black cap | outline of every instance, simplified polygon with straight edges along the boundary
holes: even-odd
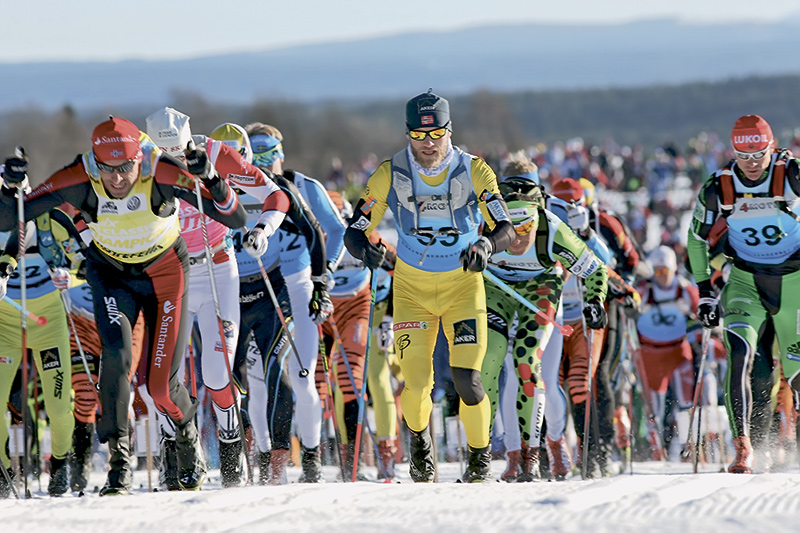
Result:
[[[447,100],[432,93],[432,88],[427,93],[423,93],[409,100],[406,106],[406,125],[408,130],[430,127],[450,127],[450,119],[449,104]]]

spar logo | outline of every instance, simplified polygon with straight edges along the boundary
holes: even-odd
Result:
[[[405,322],[398,322],[394,323],[393,327],[393,331],[399,331],[405,329],[428,329],[428,323],[424,321],[409,321]]]

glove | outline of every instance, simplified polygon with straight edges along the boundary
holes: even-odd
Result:
[[[327,280],[315,281],[311,299],[309,306],[309,312],[314,323],[318,325],[326,322],[333,312],[334,308],[327,292]]]
[[[462,253],[462,265],[464,271],[471,270],[471,271],[480,272],[486,268],[489,258],[492,254],[493,246],[487,237],[481,236],[479,240],[469,246]]]
[[[12,157],[5,160],[2,176],[7,187],[24,189],[28,184],[27,174],[28,168],[27,160],[21,157]]]
[[[50,277],[53,283],[57,289],[62,290],[66,290],[70,288],[71,278],[69,271],[67,269],[58,267],[54,267],[49,270]]]
[[[698,320],[703,327],[703,328],[710,329],[717,327],[719,324],[719,307],[717,299],[715,298],[704,297],[699,299],[697,314]]]
[[[257,226],[247,232],[244,237],[243,248],[251,257],[256,258],[260,257],[268,250],[268,238],[261,227]]]
[[[716,299],[712,285],[710,281],[705,281],[698,284],[700,298],[698,303],[697,318],[701,325],[707,329],[711,329],[719,325],[719,309],[718,300]]]
[[[381,242],[377,245],[369,242],[367,247],[364,247],[361,260],[368,269],[375,270],[382,266],[386,253],[386,248]]]
[[[607,285],[608,299],[613,299],[622,298],[628,295],[627,289],[623,285],[611,280],[610,279]]]
[[[592,300],[585,303],[583,309],[583,315],[587,327],[591,329],[602,329],[607,325],[608,321],[607,314],[602,304],[597,300]]]
[[[385,315],[378,328],[377,335],[379,349],[386,350],[394,343],[393,320],[391,316]]]
[[[5,262],[0,262],[0,299],[5,298],[7,291],[7,283],[10,276],[13,271],[13,267],[10,263],[3,261]]]
[[[185,150],[186,162],[187,167],[190,173],[201,179],[205,183],[213,178],[213,168],[205,149],[201,147],[199,148],[195,147],[194,143],[190,142]]]

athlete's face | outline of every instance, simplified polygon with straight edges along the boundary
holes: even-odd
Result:
[[[518,256],[526,253],[531,247],[535,241],[535,231],[529,231],[529,232],[522,234],[517,233],[515,240],[508,246],[506,250],[509,254]]]
[[[667,288],[672,285],[675,275],[675,271],[668,267],[662,265],[658,265],[654,267],[654,274],[653,278],[655,282],[658,286],[663,288]]]
[[[139,176],[140,164],[140,160],[124,160],[112,160],[100,163],[98,161],[98,167],[103,185],[109,194],[114,198],[124,198],[129,193]]]
[[[439,165],[445,158],[449,144],[452,132],[449,130],[445,130],[445,134],[441,137],[437,139],[433,139],[430,135],[426,135],[423,140],[415,140],[408,135],[412,153],[416,161],[424,168],[433,168]],[[419,128],[414,131],[424,132],[428,132],[442,129],[435,127]]]
[[[756,181],[762,176],[764,172],[769,166],[771,162],[771,156],[774,149],[771,144],[766,150],[752,153],[746,153],[735,151],[737,165],[748,179],[752,181]]]

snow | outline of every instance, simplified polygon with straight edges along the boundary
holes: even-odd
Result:
[[[313,485],[296,483],[300,468],[289,467],[289,484],[281,486],[249,486],[227,489],[220,488],[218,471],[213,471],[200,492],[147,492],[147,476],[145,471],[135,471],[133,495],[101,498],[94,493],[53,498],[46,496],[46,476],[42,476],[42,492],[35,481],[29,483],[33,498],[26,500],[0,500],[0,523],[4,532],[91,531],[342,531],[352,532],[439,531],[559,531],[563,532],[688,531],[698,532],[797,531],[800,520],[800,469],[793,467],[788,472],[747,475],[720,473],[720,464],[702,465],[698,474],[692,474],[690,463],[634,463],[633,469],[617,476],[584,481],[577,476],[562,482],[455,484],[461,469],[458,463],[439,463],[439,484],[414,484],[409,479],[406,465],[397,465],[400,483],[388,484],[368,482],[336,483],[336,469],[325,466],[326,484]],[[105,473],[93,472],[90,487],[103,484]],[[497,478],[504,468],[505,461],[493,461],[493,471]]]

